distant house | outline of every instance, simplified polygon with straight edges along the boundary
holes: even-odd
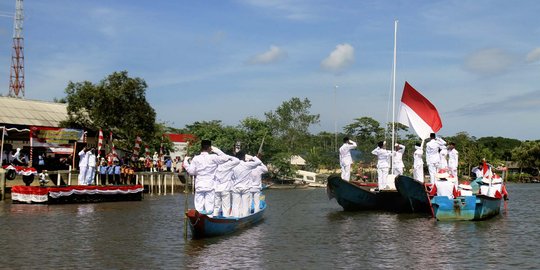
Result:
[[[196,136],[189,134],[165,134],[171,141],[173,144],[173,151],[170,152],[171,159],[175,159],[176,157],[180,157],[181,159],[185,156],[189,142],[194,140]]]

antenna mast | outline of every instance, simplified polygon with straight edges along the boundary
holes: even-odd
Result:
[[[10,72],[10,77],[9,96],[14,97],[19,97],[20,92],[23,98],[25,95],[24,68],[24,50],[23,48],[24,40],[22,32],[23,28],[23,0],[16,0],[16,10],[14,20],[13,48],[12,55],[11,67]]]

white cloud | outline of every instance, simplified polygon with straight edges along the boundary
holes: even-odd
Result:
[[[354,61],[354,48],[350,44],[344,43],[345,44],[340,44],[336,46],[335,50],[330,53],[330,55],[321,62],[321,67],[327,70],[336,72],[341,71],[350,66]]]
[[[287,52],[282,49],[274,45],[271,45],[269,50],[267,51],[252,57],[248,62],[251,64],[268,64],[277,62],[287,57]]]
[[[533,62],[539,61],[540,59],[540,47],[533,49],[532,51],[527,54],[526,61],[530,63]]]
[[[471,54],[466,58],[465,63],[465,68],[470,71],[477,74],[482,75],[492,75],[502,73],[509,69],[516,61],[515,57],[511,54],[501,49],[497,48],[490,48],[486,49],[480,50]]]

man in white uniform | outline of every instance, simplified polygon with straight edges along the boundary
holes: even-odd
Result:
[[[449,171],[452,176],[457,177],[457,171],[459,158],[459,154],[457,150],[455,148],[455,143],[451,142],[448,147],[448,165]]]
[[[348,138],[349,137],[344,137],[343,141],[343,145],[340,147],[339,152],[340,163],[341,171],[341,178],[346,181],[350,181],[351,164],[353,163],[353,162],[350,151],[358,146],[357,145],[354,141],[353,141]]]
[[[452,182],[446,179],[450,176],[449,175],[445,169],[441,169],[436,175],[437,179],[431,191],[431,195],[443,196],[447,196],[449,199],[453,199],[457,194],[457,190]]]
[[[435,183],[437,170],[440,166],[440,158],[439,149],[446,144],[441,138],[436,137],[435,133],[431,133],[430,136],[431,140],[426,144],[426,160],[428,165],[428,169],[430,174],[430,183]]]
[[[262,187],[262,176],[263,174],[268,172],[268,168],[261,162],[261,164],[251,171],[251,187],[250,189],[251,197],[253,201],[254,208],[253,209],[253,213],[259,212],[260,208],[260,195]],[[259,157],[253,157],[255,158],[253,159],[257,158]]]
[[[88,149],[85,147],[78,153],[79,157],[79,168],[78,185],[84,185],[86,184],[86,180],[88,167],[88,157],[87,153]]]
[[[422,144],[420,143],[416,143],[415,145],[415,149],[416,149],[413,155],[414,160],[413,165],[413,178],[422,182],[424,182],[424,170],[423,153]]]
[[[252,170],[258,167],[262,163],[257,157],[247,158],[245,152],[239,151],[236,155],[240,162],[233,170],[232,204],[232,216],[237,217],[243,217],[249,215],[250,201],[251,197],[250,189],[251,191],[251,183],[252,179],[251,174]]]
[[[395,150],[393,154],[393,158],[392,160],[393,166],[393,170],[392,174],[397,176],[398,175],[403,175],[404,165],[402,158],[405,150],[405,146],[400,144],[395,143]]]
[[[378,184],[378,189],[381,190],[385,188],[386,186],[386,180],[388,175],[390,164],[391,151],[387,150],[385,147],[385,143],[382,141],[378,143],[378,147],[372,151],[372,154],[377,156],[378,160],[377,164]]]
[[[94,184],[96,169],[96,157],[94,153],[94,149],[92,147],[87,153],[88,163],[88,167],[86,175],[86,179],[85,184],[88,185],[92,185]]]
[[[213,216],[218,216],[221,210],[223,217],[229,217],[231,214],[231,192],[232,184],[233,168],[237,166],[241,162],[238,158],[230,156],[230,160],[218,166],[215,173],[215,200]],[[222,151],[215,147],[211,147],[213,152],[219,155],[225,155]]]
[[[211,141],[207,140],[201,140],[201,153],[192,159],[191,163],[189,163],[189,157],[186,156],[184,160],[184,166],[189,174],[196,177],[195,180],[195,193],[194,204],[197,211],[203,214],[212,215],[214,211],[214,204],[215,172],[218,166],[233,158],[226,155],[221,155],[209,154],[212,150]]]
[[[440,157],[440,161],[439,168],[446,169],[448,169],[448,161],[447,159],[448,155],[448,151],[446,146],[441,146],[439,153]]]

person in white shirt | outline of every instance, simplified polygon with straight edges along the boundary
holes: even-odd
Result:
[[[440,161],[439,168],[446,169],[448,168],[448,161],[447,159],[448,155],[448,151],[446,146],[441,146],[440,151],[439,149]]]
[[[428,168],[430,175],[430,183],[434,183],[436,179],[436,173],[440,166],[440,158],[439,149],[447,143],[440,138],[436,137],[435,133],[431,133],[430,136],[431,140],[426,144],[426,160]]]
[[[215,173],[215,199],[213,216],[219,216],[221,211],[221,216],[225,217],[229,217],[231,214],[231,192],[232,184],[233,168],[237,166],[241,161],[237,158],[230,155],[230,159],[226,162],[218,166]],[[213,152],[219,155],[225,155],[222,151],[215,147],[211,147]]]
[[[423,153],[422,144],[420,143],[416,143],[415,145],[415,149],[416,149],[413,155],[413,160],[414,158],[413,165],[413,178],[422,182],[424,182],[424,170]]]
[[[231,159],[231,157],[226,155],[221,155],[209,154],[212,150],[211,141],[207,140],[201,140],[201,154],[194,156],[190,164],[188,155],[184,159],[184,166],[188,174],[196,177],[195,180],[195,193],[194,204],[197,211],[203,214],[212,215],[214,211],[215,179],[215,172],[218,166],[219,165],[224,163]]]
[[[351,166],[353,162],[352,157],[350,151],[358,146],[357,145],[354,141],[353,141],[348,138],[349,137],[344,137],[343,140],[343,144],[340,148],[339,151],[339,155],[341,171],[341,178],[346,181],[350,181]]]
[[[78,153],[79,157],[79,170],[78,181],[78,185],[85,185],[86,183],[87,174],[88,166],[88,157],[87,153],[88,149],[85,147]]]
[[[93,185],[95,180],[96,168],[96,157],[94,153],[94,148],[91,148],[87,153],[88,165],[86,175],[86,179],[85,184],[88,185]]]
[[[249,209],[251,205],[250,201],[251,197],[251,193],[250,192],[252,184],[251,185],[252,178],[251,171],[263,163],[256,157],[247,156],[242,150],[235,155],[241,161],[233,170],[232,204],[232,217],[243,217],[249,215]]]
[[[436,175],[437,179],[434,184],[430,195],[443,196],[445,196],[449,198],[449,199],[453,199],[457,194],[457,190],[453,182],[446,180],[449,176],[448,172],[444,169],[441,169]]]
[[[387,184],[386,185],[386,180],[389,172],[391,152],[385,148],[385,143],[386,142],[380,141],[377,148],[372,151],[372,154],[377,156],[378,160],[377,165],[378,185],[378,189],[381,190],[385,188]]]
[[[250,191],[252,200],[254,205],[253,212],[254,213],[258,212],[260,209],[260,197],[262,186],[262,175],[268,172],[268,168],[261,161],[261,164],[259,165],[251,171],[251,186]],[[257,158],[259,157],[253,157],[255,158],[253,159]]]
[[[395,150],[393,154],[393,158],[392,160],[393,166],[393,170],[392,174],[398,176],[396,175],[401,175],[403,174],[404,166],[403,160],[402,160],[405,149],[405,145],[397,144],[396,142],[395,146]]]
[[[448,147],[448,165],[449,171],[452,176],[457,177],[457,171],[459,158],[459,154],[457,150],[455,148],[455,143],[451,142]]]

